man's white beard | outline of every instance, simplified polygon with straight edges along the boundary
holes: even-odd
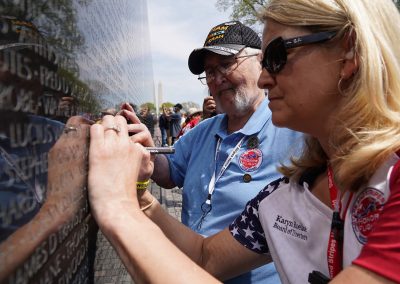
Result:
[[[239,114],[246,113],[251,107],[251,99],[249,95],[248,96],[244,87],[237,87],[239,88],[235,88],[234,103],[235,111],[234,109],[235,114]],[[218,109],[220,105],[221,106],[222,112],[226,112],[223,108],[221,103],[217,101],[217,107]]]
[[[239,87],[236,92],[235,101],[235,105],[238,113],[244,113],[248,111],[251,107],[252,103],[251,100],[251,96],[248,95],[244,87]]]

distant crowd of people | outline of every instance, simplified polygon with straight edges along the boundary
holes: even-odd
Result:
[[[202,110],[195,108],[191,108],[186,112],[182,111],[183,107],[180,103],[178,103],[171,108],[163,106],[163,110],[159,117],[159,126],[161,134],[161,142],[162,146],[171,146],[182,136],[197,125],[201,121],[202,117]]]

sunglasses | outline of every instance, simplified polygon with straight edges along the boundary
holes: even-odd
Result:
[[[287,61],[287,50],[293,48],[310,44],[319,43],[327,41],[333,38],[336,34],[336,32],[320,32],[314,34],[292,38],[284,40],[282,37],[278,37],[272,40],[267,46],[264,53],[263,59],[261,63],[263,68],[264,68],[271,74],[276,74],[283,69]]]

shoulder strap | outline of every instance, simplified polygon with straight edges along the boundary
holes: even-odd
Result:
[[[389,186],[391,190],[393,189],[396,184],[396,183],[400,183],[400,158],[393,167],[390,175],[389,182]],[[400,157],[400,151],[399,151],[395,153],[398,155],[396,156]]]

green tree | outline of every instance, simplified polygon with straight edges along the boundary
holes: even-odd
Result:
[[[258,21],[259,24],[258,14],[263,6],[269,1],[267,0],[217,0],[216,7],[221,11],[226,11],[231,9],[232,11],[230,16],[232,20],[239,20],[244,23],[251,26],[255,25]]]
[[[160,107],[159,111],[162,112],[164,107],[167,108],[171,108],[175,105],[173,103],[169,102],[163,102]]]
[[[4,0],[0,6],[0,19],[15,19],[21,21],[27,31],[29,26],[33,33],[28,33],[30,42],[40,44],[51,56],[42,60],[42,65],[45,65],[60,78],[64,79],[68,86],[68,91],[63,92],[43,86],[49,96],[50,92],[56,99],[62,99],[62,97],[72,97],[75,104],[80,113],[95,113],[100,110],[101,100],[96,93],[91,90],[87,83],[83,82],[79,77],[79,68],[76,59],[76,51],[85,47],[85,41],[78,28],[77,21],[78,12],[72,1],[68,0],[60,0],[50,1],[44,0],[26,1]],[[80,7],[88,5],[93,0],[79,0]],[[22,40],[17,37],[17,41]],[[57,77],[53,74],[52,78]],[[77,113],[71,113],[72,116]],[[21,52],[27,52],[23,50]]]
[[[155,107],[154,103],[148,102],[143,104],[140,106],[142,108],[146,106],[147,106],[150,112],[154,112],[156,111],[156,107]]]
[[[39,31],[40,35],[44,37],[48,45],[52,47],[58,55],[69,61],[72,67],[77,65],[74,60],[74,56],[73,52],[84,45],[84,39],[79,32],[77,24],[77,17],[78,13],[71,0],[60,0],[52,1],[44,0],[26,1],[4,0],[0,7],[0,14],[3,16],[13,16],[20,20],[28,21],[34,24]],[[80,0],[79,3],[82,7],[88,5],[92,0]],[[25,1],[24,5],[20,4]]]

